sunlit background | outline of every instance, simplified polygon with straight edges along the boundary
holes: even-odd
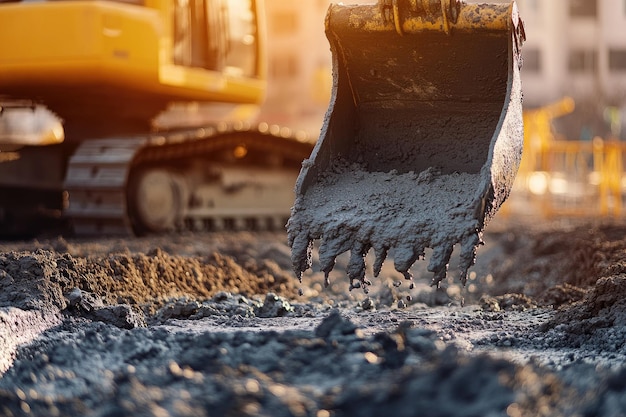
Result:
[[[522,81],[524,94],[525,143],[523,160],[511,197],[499,214],[499,219],[518,218],[522,215],[547,217],[621,216],[626,184],[624,161],[626,144],[626,0],[517,0],[518,8],[525,24],[526,40],[523,49]],[[160,114],[154,125],[167,126],[170,121],[181,124],[182,114],[197,126],[208,115],[220,122],[255,118],[260,125],[283,131],[302,133],[314,141],[320,132],[331,94],[331,55],[324,31],[324,19],[331,0],[265,0],[265,10],[257,21],[265,28],[266,44],[256,38],[256,23],[249,9],[250,0],[228,0],[234,11],[227,18],[213,12],[209,37],[218,54],[204,54],[191,37],[190,0],[176,0],[172,10],[164,14],[163,39],[152,39],[161,49],[160,79],[150,86],[158,95],[163,82],[174,88],[182,108]],[[0,121],[0,137],[8,138],[8,144],[0,149],[0,162],[17,160],[16,148],[26,145],[46,145],[63,141],[63,130],[57,120],[44,111],[32,112],[18,110],[5,112]],[[66,137],[68,120],[80,121],[90,105],[76,105],[76,100],[98,100],[93,94],[74,88],[72,97],[50,96],[66,107],[51,109],[65,119]],[[225,90],[225,96],[207,96],[225,86],[222,76],[247,78],[238,93],[243,97],[235,112],[229,104],[221,110],[215,102],[236,97],[235,90]],[[117,65],[133,55],[128,52],[133,47],[143,52],[147,45],[128,42],[101,56]],[[259,52],[260,59],[267,62],[267,88],[257,77],[256,45],[268,45]],[[3,51],[9,58],[33,71],[16,46]],[[34,56],[47,54],[48,43],[39,41],[31,48],[22,48]],[[32,98],[33,87],[29,83],[18,86],[18,98]],[[114,112],[105,118],[94,110],[89,121],[106,124]],[[6,37],[22,30],[24,26],[0,26]],[[141,110],[152,98],[144,98],[144,102],[126,103],[128,108]],[[134,33],[104,28],[106,33],[97,35],[125,34],[132,41]],[[5,63],[3,69],[18,80],[21,73]],[[47,2],[4,2],[2,6],[43,4]],[[116,95],[107,110],[116,110],[120,99]],[[343,3],[377,3],[373,0],[347,0]],[[22,179],[21,175],[0,175],[5,180]],[[41,178],[32,177],[29,185],[40,186]],[[46,73],[47,87],[58,88]],[[153,8],[166,3],[144,0]],[[106,74],[113,79],[122,78],[117,71]],[[14,87],[8,77],[2,76],[7,88]],[[64,41],[77,47],[74,36]],[[262,95],[264,99],[260,109],[256,104]],[[39,133],[48,129],[51,133],[44,137]],[[208,71],[219,67],[218,76]],[[62,55],[70,47],[54,52]],[[32,78],[41,84],[42,76]],[[505,4],[509,0],[490,0]],[[11,39],[29,38],[25,34]],[[212,103],[198,104],[197,99]],[[206,3],[212,7],[223,3]],[[123,4],[140,1],[124,0]]]
[[[526,29],[527,40],[524,45],[522,75],[526,132],[525,156],[512,197],[503,210],[501,218],[511,213],[546,216],[622,215],[622,201],[626,185],[623,167],[626,133],[626,0],[518,0],[517,4]],[[330,87],[330,52],[324,33],[324,17],[330,0],[298,1],[266,0],[269,49],[269,92],[260,117],[271,122],[303,129],[315,136],[319,130],[328,102]],[[343,3],[360,3],[354,0]]]

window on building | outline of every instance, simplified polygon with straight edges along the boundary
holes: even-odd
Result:
[[[626,71],[626,49],[609,49],[609,55],[608,53],[609,63],[609,71]]]
[[[273,13],[271,21],[271,29],[274,35],[280,35],[286,35],[284,36],[292,35],[297,32],[299,22],[298,21],[298,14],[294,11],[278,11]]]
[[[522,53],[523,61],[523,72],[531,72],[536,73],[541,72],[541,54],[539,49],[529,48],[525,48]]]
[[[299,69],[299,63],[296,55],[292,54],[282,54],[276,56],[272,58],[269,69],[271,77],[275,79],[282,79],[282,80],[294,78],[298,75]]]
[[[568,67],[571,73],[592,73],[596,71],[597,67],[597,52],[594,50],[572,50],[569,54]]]
[[[588,17],[595,18],[597,15],[597,0],[569,0],[569,13],[571,17]]]

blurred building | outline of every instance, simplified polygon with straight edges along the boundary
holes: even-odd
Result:
[[[522,74],[525,107],[535,107],[556,101],[565,96],[572,96],[576,103],[576,112],[565,121],[565,133],[573,139],[585,136],[611,134],[611,125],[624,136],[626,128],[621,128],[626,122],[626,0],[517,0],[521,15],[525,23],[527,38],[523,51],[524,63]],[[331,57],[324,33],[324,17],[331,0],[304,0],[300,1],[266,0],[267,29],[269,50],[269,90],[262,117],[272,122],[304,129],[316,135],[322,122],[329,98]],[[375,0],[350,0],[343,3],[371,3]],[[510,0],[480,0],[506,3]]]
[[[331,57],[330,48],[324,32],[324,21],[329,4],[340,2],[336,0],[304,0],[296,1],[274,0],[265,0],[268,46],[268,91],[266,101],[260,118],[269,122],[307,131],[314,137],[318,136],[329,101],[332,80],[331,73]],[[377,0],[344,0],[343,3],[375,3]]]
[[[321,126],[324,112],[327,107],[330,87],[330,78],[331,56],[324,32],[324,18],[330,0],[285,1],[281,0],[265,0],[267,26],[268,50],[268,91],[266,101],[263,107],[261,118],[270,122],[308,131],[311,135],[317,135]]]
[[[626,97],[626,0],[518,0],[519,7],[525,23],[527,35],[527,41],[524,46],[524,64],[523,68],[525,99],[536,104],[558,99],[564,95],[571,95],[575,98],[591,98],[609,102],[622,103]]]
[[[567,119],[564,128],[572,139],[587,138],[592,135],[609,135],[620,136],[620,131],[626,120],[626,0],[517,0],[521,15],[525,23],[527,39],[523,49],[524,64],[522,72],[525,106],[539,106],[557,100],[564,96],[571,96],[576,102],[577,112]]]

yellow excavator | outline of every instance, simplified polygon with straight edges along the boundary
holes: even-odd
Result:
[[[388,254],[393,257],[395,268],[411,281],[409,269],[415,261],[426,256],[426,248],[432,249],[428,269],[434,273],[432,284],[437,286],[447,275],[448,265],[455,246],[460,248],[460,281],[465,284],[469,267],[473,265],[484,227],[508,196],[520,163],[523,141],[522,96],[520,77],[521,47],[525,34],[515,3],[469,4],[455,0],[380,0],[375,5],[331,5],[326,18],[326,32],[333,56],[333,85],[331,101],[319,139],[310,157],[304,163],[296,184],[296,199],[288,225],[288,236],[295,273],[301,279],[304,271],[311,267],[313,242],[319,239],[319,264],[327,279],[339,254],[351,252],[346,271],[352,287],[366,290],[370,282],[366,276],[365,255],[373,248],[375,256],[372,272],[377,277]]]
[[[300,277],[311,265],[312,242],[320,238],[320,265],[327,275],[332,269],[337,255],[350,250],[348,273],[352,286],[367,289],[364,255],[373,247],[376,257],[372,272],[377,276],[388,253],[394,258],[395,268],[411,280],[410,266],[432,248],[429,267],[437,285],[446,275],[454,245],[460,244],[460,281],[465,282],[484,228],[507,197],[520,162],[523,140],[522,99],[520,74],[523,27],[515,3],[467,4],[458,0],[383,0],[367,5],[331,5],[326,16],[326,30],[333,58],[333,84],[329,108],[316,147],[263,125],[251,129],[246,123],[265,92],[263,13],[261,0],[57,0],[53,1],[0,3],[0,90],[3,113],[8,114],[26,100],[33,109],[43,104],[65,122],[63,143],[32,147],[12,136],[0,148],[12,154],[0,164],[0,224],[10,229],[28,209],[59,210],[71,219],[76,233],[163,232],[181,227],[219,229],[280,227],[291,213],[287,227],[295,273]],[[172,102],[213,102],[215,125],[154,131],[153,119]],[[295,181],[296,200],[289,212],[293,197],[291,188]]]
[[[202,229],[260,229],[283,228],[293,201],[293,186],[302,162],[314,146],[301,135],[254,121],[266,90],[264,15],[262,0],[64,0],[56,1],[0,1],[0,165],[0,235],[25,233],[38,215],[68,218],[77,234],[159,233],[181,228]],[[204,112],[210,119],[193,126],[180,126],[176,117],[167,117],[166,109],[185,110],[184,103],[205,103]]]

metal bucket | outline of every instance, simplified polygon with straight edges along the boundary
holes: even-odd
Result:
[[[378,274],[387,253],[392,251],[396,269],[410,279],[409,267],[430,248],[434,249],[428,269],[435,273],[433,284],[438,284],[446,276],[448,263],[455,244],[461,243],[460,279],[464,284],[468,268],[473,264],[483,228],[509,194],[520,161],[523,141],[520,46],[525,37],[515,4],[466,4],[451,0],[381,0],[375,5],[331,5],[326,17],[326,31],[333,57],[333,87],[330,104],[319,139],[309,159],[305,161],[296,184],[296,200],[288,226],[294,269],[298,277],[311,266],[311,242],[321,238],[320,255],[321,268],[328,276],[337,255],[349,250],[352,254],[347,271],[353,287],[367,287],[364,257],[371,247],[375,250],[374,276]]]

